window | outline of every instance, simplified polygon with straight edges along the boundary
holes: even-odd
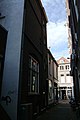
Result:
[[[51,57],[49,55],[49,75],[51,75]]]
[[[78,9],[76,5],[75,4],[75,13],[76,11],[77,20],[77,22],[79,18]]]
[[[52,82],[53,81],[49,80],[49,94],[48,92],[49,96],[49,100],[51,100],[53,97],[53,91]]]
[[[64,60],[60,60],[60,63],[64,63]]]
[[[69,65],[66,65],[65,68],[67,70],[69,70]]]
[[[64,74],[61,74],[61,76],[64,76]]]
[[[66,74],[66,76],[70,76],[70,74]]]
[[[32,93],[39,93],[39,64],[31,55],[29,58],[29,79],[30,77],[29,82],[29,92]]]
[[[45,46],[46,44],[46,23],[44,19],[43,19],[42,23],[43,21],[43,40]]]
[[[60,66],[60,70],[64,70],[64,66]]]

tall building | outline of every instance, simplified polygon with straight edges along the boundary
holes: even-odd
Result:
[[[61,57],[58,61],[57,59],[58,67],[58,77],[59,83],[58,81],[59,93],[59,98],[62,99],[69,99],[70,96],[71,98],[74,94],[73,93],[73,79],[71,75],[70,77],[70,63],[69,59],[67,59],[63,57]]]
[[[9,119],[14,120],[21,120],[26,119],[30,120],[32,119],[32,115],[34,116],[42,111],[46,108],[47,104],[47,88],[46,86],[47,78],[47,36],[46,27],[47,19],[45,11],[40,0],[10,0],[12,1],[1,0],[0,3],[0,115],[0,119],[5,119],[5,120]]]
[[[71,30],[69,26],[69,20],[70,12],[68,0],[66,0],[66,7],[67,19],[67,24],[66,25],[68,26],[66,26],[68,30],[68,45],[69,53],[71,56],[72,52],[72,43]]]
[[[47,80],[48,84],[48,105],[53,104],[55,104],[58,100],[58,65],[55,59],[51,53],[49,49],[47,50],[48,52],[48,76]]]
[[[69,27],[71,31],[72,41],[72,47],[71,62],[71,75],[73,75],[74,87],[74,91],[76,102],[76,103],[80,102],[80,1],[78,0],[68,0],[69,7],[70,11],[69,22]]]

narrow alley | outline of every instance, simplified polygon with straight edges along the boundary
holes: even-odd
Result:
[[[0,120],[57,120],[80,120],[80,0],[0,0]]]
[[[47,112],[45,112],[41,115],[39,117],[38,116],[36,120],[60,120],[58,119],[63,120],[78,120],[76,117],[76,112],[72,110],[72,108],[70,106],[69,102],[65,100],[61,101],[56,105],[47,110],[45,111]]]

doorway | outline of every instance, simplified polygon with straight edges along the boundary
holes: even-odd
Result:
[[[62,90],[62,99],[65,99],[66,97],[66,90]]]

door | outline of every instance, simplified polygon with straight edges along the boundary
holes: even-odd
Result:
[[[62,90],[62,99],[65,99],[66,95],[66,90]]]

